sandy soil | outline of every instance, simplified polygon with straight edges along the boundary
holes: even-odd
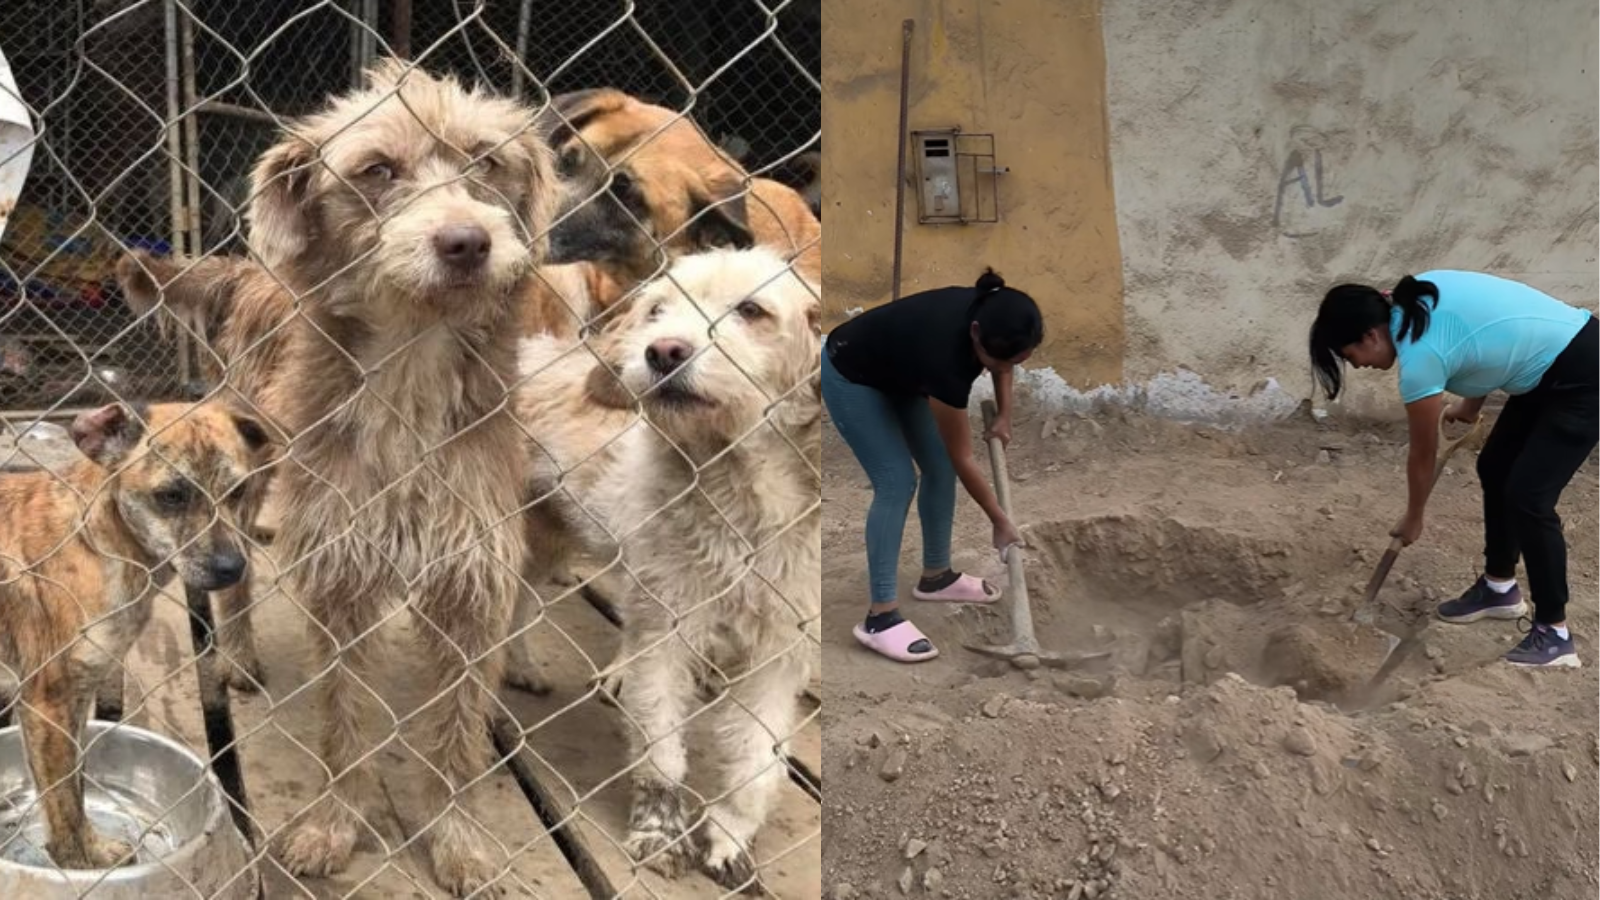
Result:
[[[823,880],[826,897],[1081,898],[1395,898],[1439,900],[1594,897],[1597,884],[1597,466],[1592,458],[1562,500],[1574,597],[1568,616],[1585,663],[1580,670],[1528,673],[1497,661],[1520,636],[1512,621],[1453,626],[1428,618],[1433,604],[1472,583],[1483,544],[1474,445],[1463,448],[1436,488],[1421,541],[1402,552],[1381,595],[1380,625],[1398,631],[1426,624],[1421,645],[1364,706],[1351,693],[1375,671],[1388,645],[1380,632],[1347,622],[1403,508],[1405,435],[1394,426],[1326,425],[1302,418],[1251,433],[1229,434],[1144,419],[1038,415],[1023,399],[1010,455],[1018,517],[1031,544],[1027,577],[1039,639],[1048,650],[1110,650],[1110,658],[1071,670],[1020,670],[962,649],[962,641],[1003,642],[1010,634],[1004,610],[908,603],[910,613],[943,651],[938,660],[904,667],[857,647],[849,629],[864,611],[867,578],[860,528],[870,496],[860,469],[831,429],[825,447],[825,764],[830,785],[824,813]],[[981,512],[963,496],[956,525],[956,566],[1005,582]],[[907,595],[921,553],[913,512],[900,568]]]

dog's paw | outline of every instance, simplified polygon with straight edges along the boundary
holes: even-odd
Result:
[[[73,841],[70,846],[50,847],[50,858],[65,870],[98,870],[133,864],[133,844],[93,833],[83,835],[82,842]]]
[[[770,895],[757,877],[757,870],[753,860],[747,850],[731,839],[719,833],[706,840],[707,849],[701,863],[701,870],[709,877],[724,888],[750,896],[763,897]]]
[[[688,836],[681,832],[670,834],[661,830],[642,831],[631,830],[626,840],[625,848],[632,859],[666,878],[677,878],[690,869],[694,861],[695,850]]]
[[[667,783],[648,780],[635,781],[626,848],[632,859],[667,877],[676,877],[691,867],[698,854],[693,836],[688,833],[687,818],[683,798],[679,789]]]
[[[491,887],[502,871],[489,858],[464,841],[435,839],[430,848],[435,878],[442,887],[456,897],[492,897],[502,895],[499,887]]]
[[[348,864],[355,846],[357,834],[354,824],[337,821],[328,821],[323,817],[313,816],[293,826],[279,837],[274,853],[290,874],[323,877],[342,871]]]
[[[552,685],[542,674],[537,665],[531,662],[521,663],[513,661],[506,666],[502,681],[507,686],[539,697],[551,693]]]

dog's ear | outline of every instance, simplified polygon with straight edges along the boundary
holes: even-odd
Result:
[[[691,218],[686,230],[691,245],[700,250],[721,248],[748,249],[756,243],[748,221],[745,193],[741,191],[720,202],[714,202],[705,196],[691,195]]]
[[[72,423],[69,432],[79,450],[88,458],[101,466],[109,469],[120,463],[144,437],[144,426],[125,405],[117,403],[82,413]]]
[[[142,316],[157,305],[160,297],[160,283],[168,282],[177,269],[167,260],[141,250],[136,250],[125,254],[119,259],[115,268],[115,277],[127,305],[136,316]]]
[[[559,147],[569,141],[598,116],[614,113],[624,108],[633,99],[628,95],[613,88],[597,88],[570,92],[552,96],[549,108],[541,118],[542,127],[552,146]]]
[[[251,201],[245,217],[250,226],[247,243],[268,269],[293,261],[309,247],[314,236],[310,234],[311,220],[304,210],[308,197],[312,172],[310,167],[316,163],[316,151],[311,143],[292,133],[263,154],[251,173]]]
[[[247,449],[256,455],[262,455],[272,447],[273,442],[266,429],[258,420],[248,415],[235,412],[230,414],[233,423],[240,436],[244,441]]]

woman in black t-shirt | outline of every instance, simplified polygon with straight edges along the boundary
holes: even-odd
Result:
[[[950,550],[957,478],[992,521],[994,547],[1002,552],[1023,540],[1002,510],[973,453],[967,405],[973,382],[987,369],[994,381],[998,415],[990,433],[1009,443],[1014,366],[1026,360],[1043,339],[1043,320],[1037,304],[1025,293],[1006,287],[1002,278],[989,269],[973,287],[950,287],[918,293],[870,310],[833,330],[825,344],[822,362],[823,395],[833,421],[870,479],[874,493],[865,528],[872,595],[867,618],[853,630],[861,644],[895,661],[919,662],[939,655],[931,642],[899,612],[896,572],[905,520],[913,495],[917,496],[923,543],[923,573],[912,595],[920,600],[991,603],[1001,595],[997,586],[951,569]]]

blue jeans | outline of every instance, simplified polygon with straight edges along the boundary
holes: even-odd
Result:
[[[823,397],[833,423],[855,455],[872,484],[873,498],[867,517],[865,533],[872,603],[886,603],[897,598],[897,567],[905,523],[913,495],[917,497],[923,549],[923,566],[929,569],[949,568],[957,478],[925,397],[894,397],[849,381],[835,370],[825,346],[820,364]]]

